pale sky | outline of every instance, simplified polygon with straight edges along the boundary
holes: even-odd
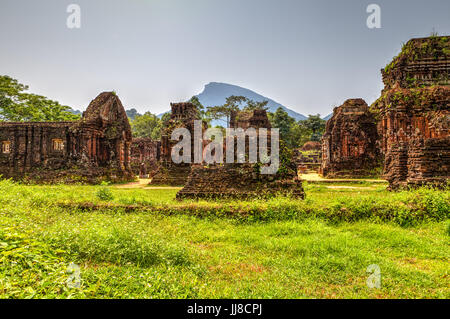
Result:
[[[450,0],[417,0],[304,0],[39,0],[0,0],[0,74],[11,76],[30,86],[30,92],[41,94],[77,109],[84,110],[92,99],[103,91],[115,89],[126,108],[135,108],[140,112],[160,113],[169,109],[170,102],[184,101],[199,93],[208,82],[224,82],[245,87],[270,98],[302,114],[330,113],[334,105],[341,105],[346,99],[360,97],[371,103],[378,97],[382,88],[380,71],[400,50],[402,43],[413,37],[429,36],[434,30],[442,35],[450,35]],[[81,29],[70,29],[66,27],[67,7],[71,2],[81,6]],[[371,2],[381,6],[381,29],[369,29],[366,25],[367,16],[366,9]]]

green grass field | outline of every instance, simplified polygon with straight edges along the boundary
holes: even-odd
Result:
[[[392,193],[385,190],[385,185],[366,183],[355,185],[334,185],[311,184],[305,186],[307,197],[304,201],[281,198],[245,202],[227,201],[176,202],[176,189],[128,189],[111,186],[25,186],[2,180],[0,186],[0,298],[449,298],[450,191],[424,189]],[[370,274],[365,271],[373,263],[381,268],[381,289],[368,288],[366,282]],[[79,266],[81,288],[67,286],[67,279],[78,275],[67,270],[71,262]]]

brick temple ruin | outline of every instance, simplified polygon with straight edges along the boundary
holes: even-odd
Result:
[[[0,173],[3,177],[32,182],[97,183],[103,180],[116,181],[134,180],[135,176],[152,177],[152,185],[186,186],[177,194],[178,198],[223,197],[251,197],[277,193],[289,193],[302,198],[304,194],[300,181],[296,177],[295,168],[283,169],[283,174],[269,175],[259,174],[255,164],[219,164],[206,166],[202,164],[176,164],[172,162],[171,153],[176,141],[171,141],[170,136],[174,129],[183,127],[193,132],[195,120],[200,120],[200,114],[192,103],[173,103],[170,119],[164,125],[161,141],[153,141],[149,139],[132,139],[130,125],[121,101],[114,92],[104,92],[92,101],[79,121],[67,122],[0,122]],[[373,175],[384,160],[384,177],[389,181],[391,189],[428,184],[443,185],[448,183],[450,163],[450,46],[449,37],[434,37],[413,39],[404,44],[401,52],[382,72],[384,87],[380,98],[369,108],[362,99],[352,99],[335,109],[332,118],[327,122],[325,134],[322,139],[320,173],[327,177],[353,177]],[[230,118],[230,128],[271,128],[265,110],[234,112]],[[308,158],[302,155],[313,150],[299,150],[289,161],[308,172],[318,162],[316,158]],[[203,121],[202,133],[208,126]],[[194,146],[194,133],[190,144]]]
[[[81,120],[72,122],[0,122],[0,141],[1,145],[0,160],[0,175],[6,178],[12,178],[17,180],[39,182],[63,182],[68,183],[79,182],[96,183],[102,180],[119,181],[134,179],[130,164],[130,149],[132,140],[131,129],[125,111],[119,98],[113,92],[103,92],[90,103]]]
[[[380,97],[372,106],[378,117],[378,129],[381,140],[380,146],[385,159],[384,166],[385,177],[389,182],[392,189],[411,186],[417,186],[426,184],[445,185],[450,175],[450,83],[449,79],[450,69],[450,44],[449,37],[430,37],[410,40],[403,48],[401,52],[382,72],[383,81],[385,86]]]
[[[191,157],[193,160],[194,144],[194,120],[201,120],[199,112],[194,104],[187,102],[182,103],[171,103],[171,114],[169,120],[164,125],[162,133],[160,150],[159,167],[156,173],[152,178],[151,185],[184,186],[191,171],[191,164],[187,163],[183,163],[177,164],[172,161],[172,149],[179,141],[171,141],[171,135],[174,130],[178,128],[187,128],[191,133]],[[201,128],[206,131],[207,125],[204,121]]]
[[[325,177],[363,177],[373,175],[376,168],[381,165],[381,160],[377,145],[378,135],[375,116],[369,111],[369,107],[363,99],[349,99],[342,105],[334,109],[332,117],[327,122],[325,132],[322,139],[322,160],[320,168],[320,173]]]
[[[327,177],[343,176],[348,175],[353,177],[363,175],[377,169],[379,158],[384,161],[383,176],[389,181],[390,189],[394,189],[424,185],[447,185],[450,172],[450,83],[449,79],[450,67],[450,44],[449,37],[433,37],[412,39],[404,45],[399,55],[381,72],[384,85],[381,97],[368,108],[363,100],[349,100],[342,106],[335,109],[333,116],[327,123],[326,130],[322,140],[322,158],[321,173]]]
[[[272,175],[265,175],[260,173],[260,167],[258,164],[244,163],[228,163],[225,159],[224,163],[209,164],[199,164],[193,165],[186,184],[184,188],[177,193],[177,199],[224,198],[243,199],[266,198],[278,195],[288,195],[297,198],[304,198],[305,194],[301,182],[298,178],[295,168],[287,167]],[[265,110],[248,111],[234,112],[230,118],[230,127],[246,129],[250,128],[267,128],[269,132],[267,143],[270,153],[270,132],[271,126]],[[248,142],[246,144],[246,158],[248,154]],[[236,152],[233,160],[237,161]],[[227,143],[223,143],[225,149]],[[226,154],[226,148],[223,153]]]
[[[133,138],[131,148],[131,166],[133,173],[141,178],[149,178],[153,177],[156,173],[159,167],[160,156],[161,142],[153,140],[150,138]]]

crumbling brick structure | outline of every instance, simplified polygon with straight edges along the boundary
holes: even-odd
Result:
[[[258,128],[266,128],[270,129],[271,125],[269,120],[267,116],[267,112],[264,110],[257,110],[259,109],[251,111],[232,111],[230,118],[230,128],[240,128],[244,129],[253,128],[257,129]]]
[[[322,146],[320,142],[308,141],[299,149],[293,149],[293,156],[292,160],[297,167],[297,171],[301,174],[312,173],[318,173],[320,169],[322,157]]]
[[[380,155],[377,146],[378,135],[377,131],[376,120],[365,101],[361,99],[349,99],[341,106],[334,109],[333,115],[326,125],[326,129],[322,139],[322,161],[320,169],[320,173],[325,177],[360,177],[369,176],[373,174],[376,168],[380,166]]]
[[[314,141],[308,141],[302,146],[301,150],[304,151],[321,151],[322,146],[320,142]]]
[[[124,109],[119,99],[114,93],[104,92],[91,102],[80,121],[74,122],[22,122],[18,123],[8,122],[0,123],[0,142],[2,146],[0,154],[0,173],[3,177],[26,181],[41,182],[83,182],[94,183],[104,180],[118,181],[123,180],[129,180],[133,178],[130,163],[131,129]]]
[[[291,155],[285,155],[285,148],[280,148],[280,168],[276,174],[261,174],[260,167],[262,163],[227,163],[226,158],[223,164],[201,165],[193,165],[185,187],[177,193],[177,199],[224,198],[242,199],[265,198],[272,197],[278,195],[288,195],[297,198],[304,198],[305,194],[301,182],[297,176],[296,170],[291,161]],[[257,129],[262,128],[268,128],[267,145],[270,153],[271,142],[270,129],[271,127],[265,110],[256,110],[251,112],[234,113],[231,117],[230,126],[233,128],[240,128],[244,129],[253,128]],[[248,155],[248,143],[249,139],[246,136],[246,155]],[[226,147],[223,154],[226,155]],[[234,160],[237,160],[236,153]],[[261,154],[259,150],[257,154]]]
[[[177,193],[177,199],[225,198],[240,199],[265,198],[274,197],[278,195],[288,195],[297,198],[303,199],[305,194],[300,180],[293,175],[289,176],[271,175],[263,175],[259,173],[259,166],[252,164],[225,164],[223,165],[212,165],[207,167],[200,165],[194,165],[184,188]]]
[[[152,177],[151,185],[184,186],[191,170],[191,163],[183,163],[177,164],[172,161],[172,149],[179,141],[171,141],[171,135],[174,130],[178,128],[185,128],[191,132],[191,159],[194,159],[194,120],[200,120],[199,112],[194,104],[187,102],[182,103],[171,103],[171,115],[169,120],[164,125],[162,133],[160,151],[160,164],[156,174]],[[202,130],[205,130],[207,125],[204,121],[202,124]]]
[[[385,85],[381,96],[371,107],[378,117],[378,130],[381,137],[380,147],[385,157],[384,171],[385,177],[389,182],[391,189],[428,184],[443,185],[447,183],[450,173],[450,83],[449,79],[450,69],[450,44],[449,37],[430,37],[410,40],[403,48],[401,52],[382,72],[383,81]]]
[[[149,178],[153,177],[159,167],[160,155],[161,141],[155,141],[150,138],[133,138],[132,142],[131,151],[131,167],[135,175],[139,175],[140,178]]]

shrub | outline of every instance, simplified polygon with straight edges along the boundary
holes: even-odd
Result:
[[[98,190],[96,194],[97,198],[98,198],[103,201],[110,201],[114,199],[114,197],[110,189],[106,186],[107,184],[108,183],[102,182],[102,187]]]

